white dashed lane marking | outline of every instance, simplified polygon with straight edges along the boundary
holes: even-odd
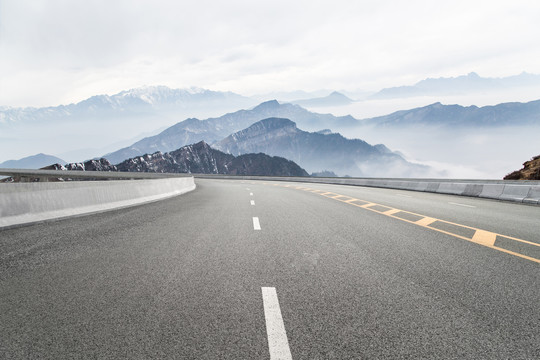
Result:
[[[259,218],[257,217],[253,217],[253,224],[254,230],[261,230],[260,221],[259,223]]]
[[[280,308],[276,290],[274,287],[262,287],[262,292],[264,311],[270,356],[270,360],[292,360],[292,356],[290,350],[285,328]]]
[[[465,204],[450,202],[447,202],[450,204],[459,206],[472,208],[476,208],[476,206],[469,205]]]
[[[250,203],[251,205],[255,205],[255,201],[253,200],[251,200]]]

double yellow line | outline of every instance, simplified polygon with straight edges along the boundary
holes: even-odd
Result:
[[[378,213],[387,216],[419,226],[465,240],[503,252],[538,263],[540,263],[540,259],[534,256],[540,253],[540,244],[533,242],[472,227],[403,210],[343,195],[332,192],[305,187],[285,184],[274,184],[271,185],[295,189],[313,193],[354,206]],[[511,244],[511,248],[519,248],[520,252],[503,247],[505,244]]]

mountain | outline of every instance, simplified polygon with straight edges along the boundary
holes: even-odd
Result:
[[[241,155],[236,157],[211,148],[206,142],[201,142],[183,147],[168,153],[157,152],[128,159],[116,165],[112,165],[107,159],[91,160],[81,163],[71,163],[64,165],[56,163],[43,168],[45,170],[54,170],[103,171],[142,172],[169,173],[219,174],[232,175],[275,176],[310,176],[307,172],[292,161],[276,156],[272,157],[262,153]]]
[[[53,107],[35,108],[31,107],[21,108],[14,108],[4,107],[0,108],[0,123],[27,123],[47,121],[59,121],[65,119],[71,119],[76,121],[82,118],[91,118],[101,123],[110,122],[110,116],[128,117],[135,116],[154,115],[158,113],[205,107],[215,107],[236,108],[253,104],[253,100],[231,92],[218,92],[200,88],[180,89],[172,89],[165,86],[147,86],[124,91],[111,95],[96,95],[77,103]]]
[[[291,104],[281,104],[274,99],[260,104],[252,109],[236,111],[217,118],[211,118],[204,120],[200,120],[193,118],[187,119],[172,126],[154,136],[144,138],[128,147],[103,155],[112,162],[116,163],[128,158],[158,151],[164,152],[171,151],[185,145],[195,143],[203,140],[208,143],[213,143],[224,138],[232,133],[243,129],[260,120],[271,117],[284,117],[292,119],[306,128],[317,130],[329,126],[350,127],[358,124],[357,120],[350,116],[337,117],[329,114],[319,114],[311,112],[297,105]]]
[[[534,157],[529,161],[523,162],[523,168],[519,170],[513,172],[505,176],[503,180],[540,180],[540,155]]]
[[[40,153],[35,155],[27,157],[17,160],[10,160],[0,163],[0,168],[23,169],[38,169],[48,165],[52,163],[65,163],[65,161],[57,157]]]
[[[386,127],[393,126],[404,126],[433,125],[451,127],[480,127],[495,126],[518,125],[540,124],[540,100],[523,103],[504,103],[492,106],[486,106],[482,107],[472,106],[465,107],[458,105],[444,105],[440,103],[435,103],[427,106],[404,111],[400,111],[387,115],[364,120],[361,123],[365,125],[373,125]]]
[[[305,107],[319,107],[336,106],[349,105],[354,101],[345,95],[341,93],[335,91],[328,95],[329,96],[315,98],[292,101],[291,102],[298,105]]]
[[[197,88],[185,89],[173,89],[163,86],[147,86],[117,93],[113,95],[97,95],[73,104],[39,108],[26,107],[24,108],[0,107],[0,152],[4,157],[1,161],[19,157],[22,150],[32,153],[42,152],[47,153],[60,154],[69,161],[99,157],[105,152],[114,151],[120,147],[110,148],[111,144],[122,142],[134,138],[141,139],[141,134],[150,132],[155,135],[157,129],[163,129],[179,121],[189,117],[205,118],[255,106],[258,101],[230,92],[220,92]],[[54,136],[43,136],[43,134],[54,134]]]
[[[325,170],[334,172],[340,175],[379,177],[402,177],[421,176],[426,174],[429,168],[424,166],[409,163],[399,155],[392,152],[384,146],[373,146],[364,141],[357,139],[348,139],[336,133],[318,132],[311,133],[299,129],[293,121],[283,118],[269,118],[260,121],[241,131],[235,133],[212,145],[218,150],[235,155],[256,152],[262,152],[270,155],[281,156],[292,160],[310,172],[316,173]]]
[[[501,78],[484,78],[473,72],[466,75],[447,78],[428,78],[417,83],[411,86],[405,86],[386,88],[370,96],[371,99],[379,99],[402,98],[417,96],[450,95],[464,94],[474,92],[499,90],[513,88],[535,86],[540,86],[540,75],[524,73],[518,75]]]
[[[254,154],[247,154],[236,157],[211,148],[206,142],[202,141],[196,144],[189,145],[168,153],[158,152],[126,160],[117,165],[118,171],[137,172],[158,172],[181,173],[220,174],[237,175],[282,176],[308,176],[307,172],[291,161],[280,157],[272,157],[262,153]]]
[[[299,90],[293,91],[282,91],[272,92],[264,94],[257,94],[250,97],[257,100],[260,102],[268,101],[274,99],[278,100],[280,102],[292,102],[295,100],[300,100],[323,96],[328,93],[328,90],[320,90],[309,92]]]

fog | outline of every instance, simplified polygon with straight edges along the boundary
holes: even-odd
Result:
[[[21,123],[0,123],[0,162],[8,160],[14,160],[41,153],[57,156],[68,162],[78,162],[101,156],[132,144],[145,137],[154,135],[179,122],[191,117],[202,119],[220,116],[228,112],[238,110],[235,108],[206,108],[183,110],[171,112],[159,112],[155,114],[137,115],[104,119],[94,118],[67,118],[48,121],[33,121]]]
[[[355,98],[356,101],[349,105],[329,107],[315,107],[311,108],[307,107],[311,111],[323,113],[330,113],[338,116],[351,115],[358,119],[363,119],[380,116],[387,115],[396,111],[405,110],[426,106],[438,102],[447,105],[457,104],[463,106],[470,106],[474,105],[478,107],[496,105],[501,103],[514,102],[526,102],[540,100],[540,86],[529,86],[527,87],[507,89],[498,91],[494,90],[483,92],[460,94],[461,95],[431,96],[421,96],[400,98],[384,99],[370,99],[368,95],[361,98]]]
[[[538,126],[453,128],[432,126],[433,127],[383,128],[361,126],[356,129],[344,128],[333,128],[333,132],[339,132],[349,138],[360,138],[372,144],[382,143],[394,151],[398,151],[409,161],[433,167],[432,177],[472,179],[500,179],[510,172],[521,168],[522,163],[534,156],[540,154],[540,145],[534,134],[540,134],[540,123]],[[486,106],[509,102],[527,102],[540,99],[540,87],[524,87],[526,88],[443,96],[423,96],[404,98],[372,100],[368,99],[360,100],[345,106],[312,108],[309,110],[324,113],[331,113],[337,116],[351,115],[358,119],[363,119],[390,114],[396,111],[406,110],[429,105],[438,102],[446,105],[457,104],[464,106]]]
[[[510,127],[453,129],[437,127],[397,128],[387,129],[363,127],[356,129],[340,129],[344,136],[351,138],[360,138],[372,144],[382,143],[394,151],[398,151],[409,161],[433,167],[432,177],[471,179],[501,179],[510,172],[521,168],[521,164],[535,155],[540,154],[540,147],[537,140],[531,135],[540,133],[540,125],[533,127]]]
[[[349,138],[358,138],[373,144],[383,144],[394,151],[398,151],[410,162],[431,166],[433,170],[428,176],[433,177],[482,179],[500,179],[505,175],[520,168],[522,163],[540,153],[540,146],[534,134],[540,134],[540,124],[536,126],[514,127],[486,127],[454,128],[430,126],[411,128],[381,128],[366,126],[355,128],[331,128],[335,132],[339,132]],[[97,119],[67,119],[51,122],[15,123],[0,123],[0,162],[41,153],[58,156],[68,162],[75,162],[97,157],[129,145],[144,137],[154,135],[166,128],[189,117],[203,119],[220,116],[236,109],[210,108],[205,108],[158,113],[149,115],[119,117],[108,121]],[[490,93],[441,97],[418,97],[414,98],[358,101],[350,105],[332,108],[311,108],[313,112],[341,115],[352,114],[357,120],[439,102],[445,104],[476,105],[480,106],[512,101],[526,102],[538,99],[540,92],[530,90],[516,93]]]

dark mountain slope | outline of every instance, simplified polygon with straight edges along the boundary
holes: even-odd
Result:
[[[265,102],[250,110],[242,110],[215,118],[210,118],[206,120],[188,119],[173,125],[157,135],[145,138],[125,148],[103,156],[115,163],[131,157],[158,151],[167,152],[192,143],[203,141],[210,143],[220,140],[234,132],[241,130],[260,120],[271,117],[283,117],[291,119],[302,125],[302,128],[318,130],[329,127],[336,126],[340,127],[357,125],[358,121],[350,116],[338,117],[332,115],[313,113],[297,105],[289,104],[281,104],[274,100]]]
[[[158,172],[181,173],[220,174],[239,175],[282,176],[308,176],[307,172],[293,162],[283,158],[269,156],[265,154],[246,154],[238,157],[213,149],[206,142],[202,141],[196,144],[185,146],[177,150],[167,153],[158,152],[126,160],[117,165],[118,171],[137,172]]]
[[[329,133],[311,133],[298,129],[295,123],[288,119],[278,118],[269,118],[260,121],[243,130],[233,134],[212,146],[230,154],[237,155],[246,153],[261,152],[271,155],[281,156],[292,160],[310,172],[329,170],[333,171],[339,175],[364,176],[419,176],[427,172],[429,168],[409,163],[397,154],[393,153],[384,146],[373,146],[364,141],[356,139],[347,139],[339,134]]]

